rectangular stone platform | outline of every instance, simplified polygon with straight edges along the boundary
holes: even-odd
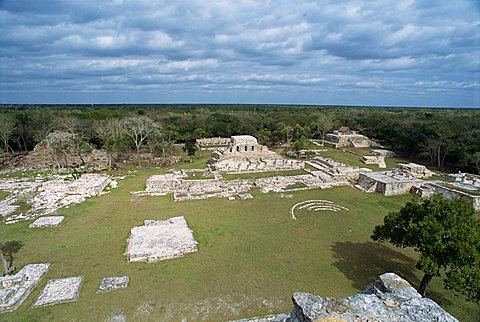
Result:
[[[29,228],[48,227],[57,227],[64,220],[64,216],[47,216],[39,218],[29,225]]]
[[[78,298],[83,278],[79,276],[75,277],[71,277],[56,279],[49,280],[47,284],[38,297],[33,306],[44,306],[57,304],[61,303],[70,302],[78,300]]]
[[[0,277],[0,313],[14,311],[20,306],[50,267],[50,263],[42,263],[40,264],[31,264],[27,265],[14,275],[10,276]]]
[[[185,254],[197,251],[197,243],[183,216],[179,216],[164,220],[145,220],[144,226],[133,227],[128,242],[126,254],[130,262],[142,261],[153,262],[179,257]]]

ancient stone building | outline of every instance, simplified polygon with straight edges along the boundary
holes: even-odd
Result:
[[[212,158],[208,162],[212,170],[226,172],[245,172],[268,171],[277,170],[300,169],[305,164],[301,161],[284,159],[276,153],[269,150],[266,146],[260,145],[255,137],[247,135],[239,135],[237,136],[232,136],[228,146],[217,150],[212,153]]]
[[[332,133],[327,134],[325,143],[327,146],[331,146],[336,148],[353,146],[354,147],[368,147],[376,145],[372,140],[365,136],[357,133],[351,130],[347,127],[342,127],[338,130],[336,130]]]
[[[422,197],[428,197],[438,193],[442,194],[447,199],[451,199],[462,198],[472,202],[475,210],[480,212],[480,176],[466,173],[460,173],[456,174],[451,174],[447,176],[447,181],[442,181],[438,180],[426,182],[419,187],[414,188],[413,192]]]
[[[213,137],[211,138],[204,138],[196,139],[196,143],[197,147],[201,149],[203,148],[204,149],[212,147],[227,146],[230,142],[230,138],[217,137]]]
[[[424,166],[413,163],[407,164],[398,164],[395,169],[388,171],[368,173],[360,173],[356,187],[361,190],[367,192],[377,192],[386,196],[406,194],[412,192],[412,187],[420,187],[424,182],[418,178],[429,178],[433,173]]]

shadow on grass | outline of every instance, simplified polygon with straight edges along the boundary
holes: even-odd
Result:
[[[372,242],[355,243],[349,242],[337,242],[331,247],[336,260],[333,265],[339,269],[349,280],[353,281],[354,285],[359,291],[363,291],[367,285],[372,283],[378,276],[386,272],[393,272],[405,279],[416,289],[420,282],[419,278],[414,275],[416,261],[411,258],[384,245]],[[427,296],[435,301],[442,307],[453,304],[441,294],[430,289],[427,289]]]

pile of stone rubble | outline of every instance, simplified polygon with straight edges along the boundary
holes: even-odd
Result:
[[[5,199],[0,202],[0,216],[3,217],[6,223],[14,223],[21,220],[26,220],[52,213],[59,209],[74,204],[82,203],[88,197],[101,195],[106,186],[116,187],[117,183],[106,174],[83,174],[81,177],[75,180],[71,176],[65,175],[52,175],[46,180],[40,177],[34,179],[26,178],[12,178],[0,179],[0,190],[6,191],[11,194]],[[27,203],[30,208],[26,211],[21,213],[17,212],[18,207],[17,203],[21,201]]]

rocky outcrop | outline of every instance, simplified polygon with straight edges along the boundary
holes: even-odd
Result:
[[[274,321],[291,322],[336,321],[340,322],[369,321],[381,322],[400,321],[431,322],[429,321],[446,322],[458,321],[433,301],[427,298],[422,298],[420,294],[405,280],[393,273],[384,273],[375,282],[368,286],[362,294],[358,294],[345,298],[325,298],[307,293],[297,292],[293,294],[292,299],[294,306],[289,316],[281,315],[276,316],[270,320],[264,320],[257,318],[242,321]]]

